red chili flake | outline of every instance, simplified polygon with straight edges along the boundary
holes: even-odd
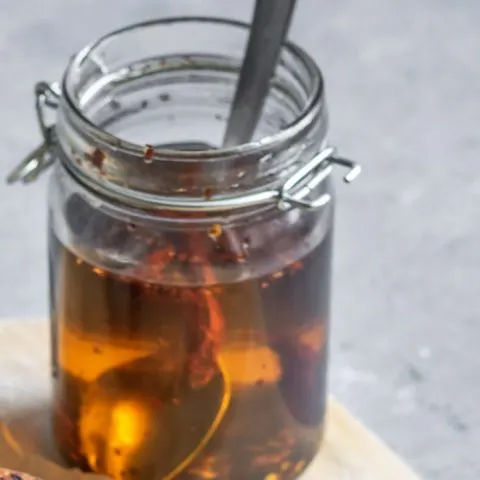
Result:
[[[101,277],[105,277],[106,275],[106,273],[101,269],[97,267],[95,267],[94,269],[93,267],[93,272],[97,275]]]
[[[167,264],[169,263],[169,250],[165,248],[166,249],[160,249],[155,251],[146,258],[144,264],[140,266],[138,271],[139,275],[144,275],[150,278],[159,278]]]
[[[210,187],[206,187],[203,192],[203,195],[206,200],[211,200],[214,194],[214,189]]]
[[[146,163],[152,163],[150,162],[154,160],[153,159],[155,151],[153,146],[151,145],[145,145],[144,150],[144,158]]]
[[[96,148],[93,152],[90,157],[93,165],[100,170],[102,170],[104,161],[105,159],[105,154],[100,149]]]
[[[303,263],[300,261],[296,261],[291,264],[290,269],[294,272],[301,270],[302,270],[303,266]]]

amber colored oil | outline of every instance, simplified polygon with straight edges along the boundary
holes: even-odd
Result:
[[[55,382],[54,423],[57,442],[65,458],[75,466],[112,476],[115,480],[189,479],[280,480],[297,478],[315,456],[321,440],[326,398],[327,334],[331,247],[331,236],[327,235],[321,243],[303,258],[285,264],[283,268],[265,275],[224,284],[208,281],[208,286],[165,285],[160,282],[139,280],[141,272],[114,273],[82,260],[53,236],[51,240],[53,361]],[[156,261],[168,262],[169,255],[160,254]]]

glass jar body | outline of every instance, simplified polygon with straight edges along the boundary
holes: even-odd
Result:
[[[272,207],[216,217],[203,215],[149,213],[106,201],[80,186],[61,165],[57,165],[50,186],[50,256],[55,419],[56,439],[66,458],[73,464],[120,479],[180,478],[257,479],[295,479],[315,456],[321,441],[325,408],[333,202],[316,211],[293,209],[284,212]]]
[[[50,267],[55,435],[65,458],[73,465],[121,480],[174,479],[295,479],[316,455],[322,436],[325,407],[333,211],[330,173],[335,163],[352,168],[351,162],[338,158],[324,145],[327,126],[322,77],[314,61],[299,47],[286,42],[251,143],[223,149],[223,137],[248,35],[249,26],[225,19],[178,18],[156,20],[130,26],[104,36],[72,58],[60,89],[42,84],[37,96],[37,110],[49,150],[43,164],[56,163],[50,190]],[[58,108],[55,127],[45,126],[44,107]]]

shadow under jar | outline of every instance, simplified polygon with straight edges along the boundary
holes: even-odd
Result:
[[[55,163],[49,198],[49,246],[54,392],[54,425],[58,446],[70,464],[121,480],[180,479],[284,480],[298,478],[314,457],[321,443],[326,403],[326,380],[333,209],[330,175],[334,163],[354,167],[325,146],[326,118],[321,74],[310,56],[293,44],[285,45],[254,140],[248,144],[222,150],[221,144],[248,34],[248,26],[227,20],[186,18],[160,20],[131,26],[106,36],[74,56],[60,86],[38,84],[39,106],[57,108],[56,126],[44,130],[49,148],[45,163]]]

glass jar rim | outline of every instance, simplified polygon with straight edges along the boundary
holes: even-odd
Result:
[[[210,160],[223,159],[240,155],[256,155],[278,149],[294,141],[310,128],[322,106],[323,100],[324,84],[321,72],[313,58],[302,48],[290,41],[285,41],[283,48],[305,67],[313,82],[308,97],[302,109],[293,122],[281,130],[266,137],[236,146],[194,151],[177,149],[155,148],[153,158],[183,160]],[[180,16],[176,17],[164,17],[127,25],[104,35],[75,54],[70,61],[63,76],[62,83],[63,98],[79,126],[94,136],[112,144],[121,145],[121,150],[131,156],[144,158],[145,145],[136,144],[119,138],[103,129],[87,118],[74,98],[71,85],[74,72],[79,69],[86,60],[95,54],[96,49],[118,36],[133,31],[158,26],[172,25],[178,23],[182,24],[195,22],[229,26],[246,30],[250,30],[250,24],[240,21],[223,17],[203,16]]]

